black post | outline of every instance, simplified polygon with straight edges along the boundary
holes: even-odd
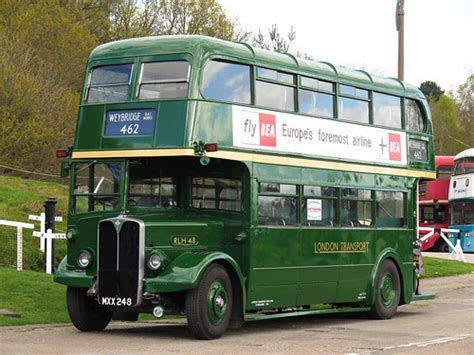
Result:
[[[55,231],[55,218],[56,214],[55,209],[57,201],[54,197],[49,197],[45,202],[44,206],[45,210],[45,233],[50,228],[53,234]],[[55,257],[54,252],[55,248],[54,247],[55,242],[52,238],[51,247],[51,258],[52,262],[51,269],[53,273],[54,271]],[[45,256],[47,252],[47,243],[45,243]]]

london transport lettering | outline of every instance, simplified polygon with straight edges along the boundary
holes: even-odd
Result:
[[[153,135],[156,118],[156,110],[152,109],[143,109],[139,110],[108,111],[106,115],[104,136],[138,136]]]
[[[233,105],[233,145],[240,147],[285,152],[306,154],[348,159],[383,163],[402,166],[407,164],[406,133],[342,122],[331,119],[322,119],[291,114],[254,109]]]
[[[314,242],[314,250],[315,254],[320,254],[341,253],[367,253],[369,249],[370,242]]]

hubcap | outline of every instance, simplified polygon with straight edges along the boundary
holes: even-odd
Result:
[[[208,295],[208,314],[210,322],[215,325],[219,324],[225,316],[227,308],[228,296],[225,288],[221,281],[217,280],[212,283],[212,284],[209,290]]]
[[[390,308],[394,303],[396,294],[394,285],[394,281],[392,275],[388,273],[385,273],[382,278],[380,287],[381,300],[383,304],[386,308]]]

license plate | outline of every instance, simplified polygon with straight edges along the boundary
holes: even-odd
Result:
[[[101,305],[114,306],[132,306],[132,298],[118,297],[101,297],[100,299],[100,303]]]
[[[156,109],[138,109],[136,110],[131,110],[109,111],[106,114],[106,118],[104,136],[120,137],[141,136],[150,136],[154,134],[154,131],[156,119]]]

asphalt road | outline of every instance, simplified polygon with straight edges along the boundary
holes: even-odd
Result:
[[[104,332],[94,333],[81,333],[70,325],[42,326],[27,326],[0,328],[0,354],[49,353],[61,354],[65,353],[110,354],[149,353],[237,353],[242,354],[265,353],[382,353],[453,354],[474,354],[474,274],[463,276],[422,280],[422,290],[436,292],[438,297],[434,300],[414,303],[400,307],[396,316],[390,320],[379,321],[364,319],[361,315],[329,316],[312,316],[247,323],[241,330],[230,330],[220,339],[212,341],[199,341],[191,338],[183,321],[160,321],[136,323],[112,322]]]

